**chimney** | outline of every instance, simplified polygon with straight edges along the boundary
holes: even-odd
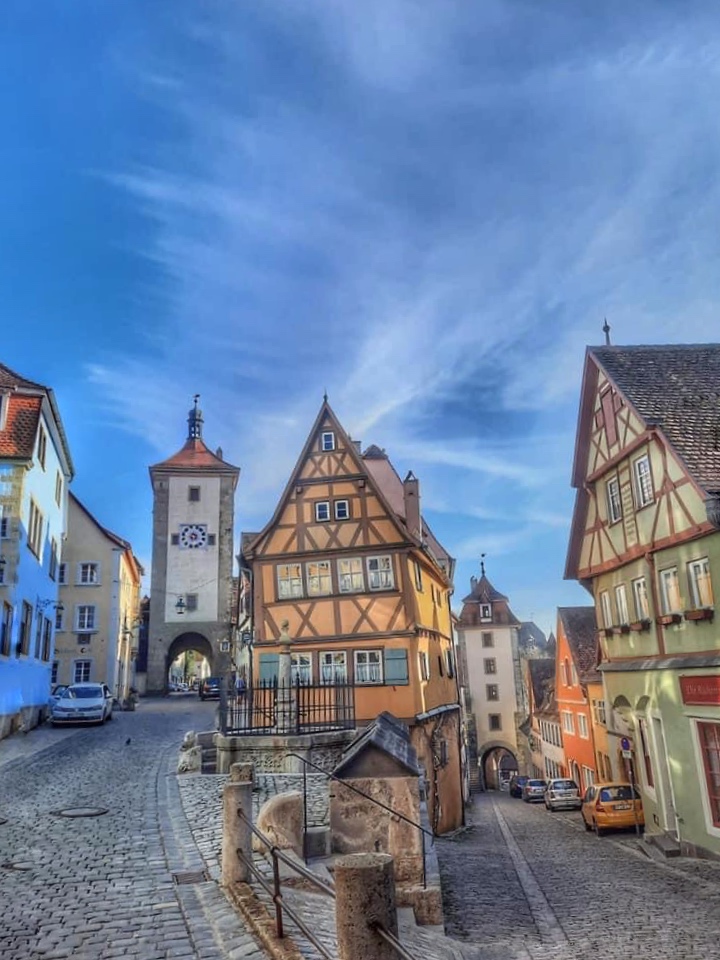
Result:
[[[353,440],[352,442],[354,445],[358,454],[362,454],[362,445],[360,440]]]
[[[422,528],[420,506],[419,482],[410,470],[403,482],[403,489],[406,523],[410,533],[422,541]]]
[[[223,452],[222,447],[218,447],[216,451],[216,456],[217,458],[222,460],[223,456]]]

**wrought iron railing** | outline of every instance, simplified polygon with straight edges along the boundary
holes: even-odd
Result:
[[[285,686],[273,681],[262,682],[241,692],[221,690],[220,709],[220,729],[225,735],[254,736],[269,734],[302,734],[327,731],[355,729],[355,687],[347,683],[324,684],[303,684],[298,677],[295,683]]]

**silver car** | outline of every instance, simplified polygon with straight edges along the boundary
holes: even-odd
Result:
[[[545,796],[545,805],[547,809],[552,811],[560,809],[580,809],[582,805],[582,798],[578,786],[574,780],[565,778],[557,778],[549,780]]]
[[[101,724],[108,720],[112,720],[113,698],[109,689],[105,684],[95,683],[76,683],[67,687],[52,705],[50,718],[53,726],[63,723],[94,723]]]

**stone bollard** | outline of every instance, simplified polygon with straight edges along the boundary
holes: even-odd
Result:
[[[223,792],[223,825],[221,866],[222,870],[221,883],[226,886],[249,881],[250,873],[246,864],[237,854],[238,849],[242,850],[245,857],[251,861],[252,857],[252,834],[248,824],[238,814],[238,807],[242,810],[248,821],[252,823],[252,781],[226,783]]]
[[[231,783],[248,781],[254,784],[254,764],[251,762],[235,762],[230,767],[229,775]]]
[[[398,932],[396,906],[393,858],[386,854],[351,854],[338,859],[335,866],[336,910],[336,923],[339,960],[397,960],[397,954],[393,947],[382,939],[374,928],[372,923],[377,923],[396,936]]]

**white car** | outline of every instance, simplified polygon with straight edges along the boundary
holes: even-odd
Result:
[[[574,780],[567,778],[556,778],[548,781],[548,785],[545,795],[545,805],[548,810],[553,811],[560,809],[574,809],[579,810],[582,806],[582,799],[578,786]]]
[[[106,684],[94,683],[76,683],[67,687],[52,705],[51,710],[51,722],[53,726],[63,723],[96,723],[101,724],[108,720],[112,720],[113,696]]]

